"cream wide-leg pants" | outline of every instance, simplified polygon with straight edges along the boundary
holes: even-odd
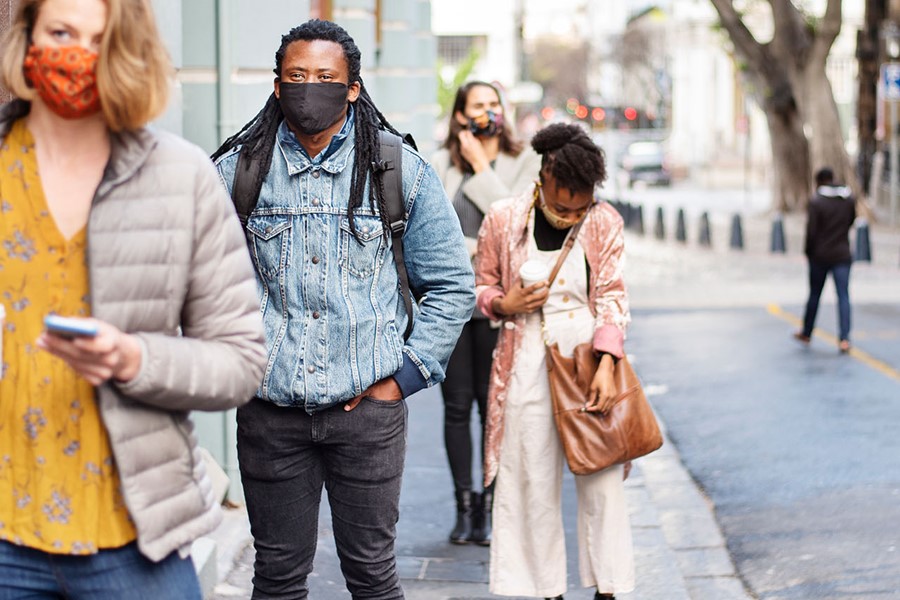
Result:
[[[498,595],[552,597],[565,593],[567,586],[566,558],[561,499],[562,480],[565,458],[552,415],[540,313],[527,317],[521,354],[517,359],[506,402],[504,432],[494,498],[490,569],[490,592]],[[622,478],[624,469],[619,465],[591,475],[575,477],[577,493],[577,524],[580,580],[584,587],[597,587],[601,593],[626,593],[634,590],[634,567],[631,531]],[[593,332],[593,319],[579,291],[586,290],[583,253],[573,262],[577,244],[566,263],[575,265],[571,270],[563,269],[553,286],[545,310],[549,329],[563,352],[569,353],[575,345],[589,339]]]

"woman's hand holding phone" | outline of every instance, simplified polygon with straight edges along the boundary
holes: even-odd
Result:
[[[124,382],[133,379],[139,371],[142,359],[140,345],[136,338],[121,331],[112,325],[96,319],[65,319],[62,324],[49,318],[45,321],[48,329],[40,335],[36,342],[38,347],[62,359],[94,386],[98,386],[112,379]]]

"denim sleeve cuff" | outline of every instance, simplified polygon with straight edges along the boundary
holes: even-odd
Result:
[[[403,353],[403,363],[399,371],[392,376],[400,388],[404,399],[428,386],[425,379],[422,375],[418,367],[408,355]]]
[[[617,359],[624,357],[624,336],[623,332],[613,325],[605,324],[594,331],[593,348],[596,353],[609,353]]]

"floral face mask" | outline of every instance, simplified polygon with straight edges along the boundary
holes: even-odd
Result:
[[[101,108],[100,99],[96,83],[96,68],[98,57],[97,53],[80,46],[54,47],[42,47],[30,46],[24,62],[24,74],[27,80],[35,89],[38,95],[51,111],[65,119],[78,119],[97,113]]]

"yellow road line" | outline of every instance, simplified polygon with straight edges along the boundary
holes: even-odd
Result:
[[[877,371],[893,379],[900,381],[900,372],[882,361],[855,347],[851,347],[849,355]],[[785,311],[779,306],[775,304],[769,304],[767,309],[770,314],[787,322],[797,327],[802,327],[802,323],[801,319]],[[816,327],[813,332],[814,336],[822,339],[833,345],[837,348],[840,341],[834,336]]]

